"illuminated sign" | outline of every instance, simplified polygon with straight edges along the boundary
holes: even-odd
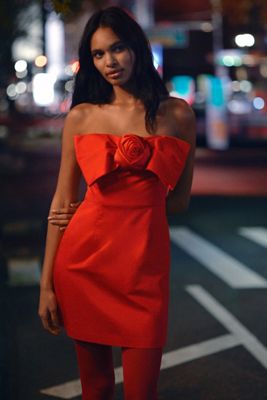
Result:
[[[188,36],[188,32],[180,27],[169,25],[171,26],[157,26],[150,28],[146,30],[146,34],[148,38],[151,43],[159,43],[166,47],[172,47],[183,48],[188,46],[189,39]]]

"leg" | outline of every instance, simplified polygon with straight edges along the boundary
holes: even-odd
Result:
[[[112,400],[115,387],[115,378],[113,365],[112,350],[111,346],[92,343],[75,340],[74,342],[80,375],[82,390],[82,400]]]
[[[124,390],[125,400],[157,400],[157,385],[159,377],[162,353],[162,348],[134,348],[122,347],[122,358],[124,382]]]

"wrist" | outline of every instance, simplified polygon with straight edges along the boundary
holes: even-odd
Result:
[[[43,290],[54,290],[53,284],[50,282],[42,282],[41,280],[40,285],[40,289]]]

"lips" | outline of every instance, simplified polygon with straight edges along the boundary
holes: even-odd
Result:
[[[121,69],[119,70],[115,70],[110,72],[106,74],[108,77],[116,77],[120,75],[123,70]]]

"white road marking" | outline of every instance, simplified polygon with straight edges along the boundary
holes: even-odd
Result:
[[[241,344],[238,338],[231,334],[227,334],[214,338],[179,349],[164,353],[162,357],[161,370],[175,366],[206,356],[228,349]],[[80,380],[73,380],[60,385],[55,386],[48,388],[42,389],[40,393],[63,399],[71,399],[77,396],[81,395],[81,387]],[[115,368],[115,383],[118,384],[123,382],[123,371],[122,367]]]
[[[226,334],[221,336],[214,338],[179,349],[163,354],[161,366],[161,369],[164,369],[179,365],[193,360],[213,354],[236,346],[240,344],[240,342],[234,335],[230,334]]]
[[[82,392],[80,380],[76,379],[56,386],[52,386],[52,387],[40,390],[41,393],[47,395],[52,396],[63,399],[71,399],[76,397],[77,396],[81,395]]]
[[[240,235],[241,235],[257,243],[258,244],[267,248],[267,228],[261,227],[240,227],[238,231]]]
[[[76,380],[69,381],[65,383],[47,388],[46,388],[39,391],[43,394],[48,395],[63,399],[71,399],[82,394],[82,390],[81,386],[80,379],[74,379]],[[116,384],[124,382],[123,381],[123,369],[122,367],[118,367],[114,369],[115,378],[115,382]]]
[[[15,286],[34,285],[39,284],[41,267],[39,258],[35,257],[36,258],[12,258],[8,259],[8,286]]]
[[[244,264],[239,261],[197,234],[185,227],[180,227],[178,228],[170,228],[170,236],[171,240],[199,262],[210,271],[230,286],[230,287],[239,289],[250,288],[267,288],[267,281],[258,274],[250,269]]]
[[[225,308],[212,296],[208,293],[205,289],[198,285],[188,285],[186,289],[206,310],[237,338],[248,351],[267,369],[267,350],[257,338],[244,326]]]

